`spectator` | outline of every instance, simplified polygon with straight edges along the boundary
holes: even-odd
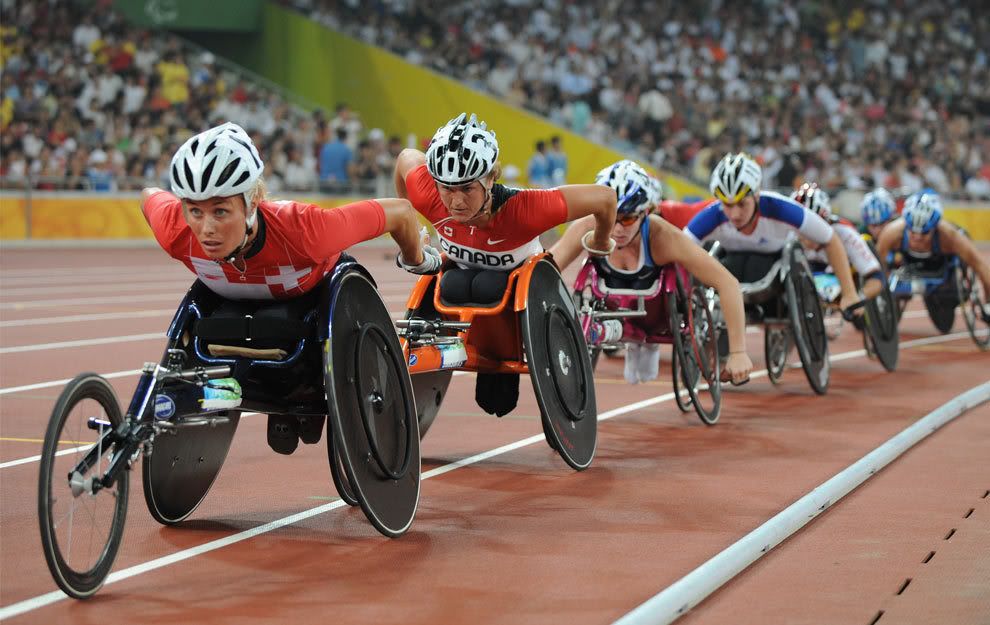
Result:
[[[527,173],[530,187],[535,188],[547,188],[551,186],[551,173],[550,166],[546,151],[546,141],[540,140],[535,143],[535,152],[530,159],[527,169]]]
[[[562,138],[558,135],[551,136],[551,143],[550,148],[547,154],[547,161],[550,174],[551,186],[560,186],[566,184],[567,174],[567,157],[562,148]]]
[[[319,164],[319,177],[321,184],[340,187],[349,181],[348,166],[353,158],[353,152],[346,142],[349,132],[344,128],[337,128],[334,139],[324,144],[320,151]]]

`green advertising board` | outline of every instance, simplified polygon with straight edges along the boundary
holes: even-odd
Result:
[[[149,28],[184,30],[255,32],[259,29],[263,0],[114,0],[114,7],[128,18],[132,23]]]

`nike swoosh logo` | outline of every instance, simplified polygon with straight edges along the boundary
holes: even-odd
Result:
[[[497,244],[502,242],[507,239],[495,240],[488,239],[487,242],[490,246],[491,245]]]

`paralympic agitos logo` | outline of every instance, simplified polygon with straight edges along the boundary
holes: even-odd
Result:
[[[451,244],[447,241],[441,238],[440,241],[443,251],[451,258],[466,263],[491,267],[511,267],[517,264],[512,253],[492,253]]]

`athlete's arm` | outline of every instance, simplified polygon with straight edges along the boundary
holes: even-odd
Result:
[[[561,272],[581,255],[582,249],[581,238],[588,232],[595,228],[595,219],[591,215],[577,220],[570,223],[562,237],[548,250],[553,256]]]
[[[420,239],[418,214],[413,208],[411,203],[405,199],[378,199],[377,202],[383,207],[385,218],[385,224],[384,231],[390,234],[399,247],[403,261],[407,265],[418,265],[424,262],[423,243]]]
[[[589,245],[597,250],[609,250],[612,244],[610,235],[615,223],[617,198],[614,190],[604,185],[584,184],[580,185],[566,185],[558,188],[567,205],[567,216],[566,221],[570,222],[589,216],[593,216],[595,223],[594,235]]]
[[[157,187],[149,187],[143,189],[141,195],[141,205],[142,214],[148,222],[150,226],[151,225],[145,210],[145,205],[148,199],[152,196],[165,190]]]
[[[745,317],[743,299],[738,281],[725,267],[701,248],[686,234],[662,219],[653,219],[650,223],[650,249],[652,257],[657,264],[679,263],[691,274],[704,284],[716,289],[725,318],[729,337],[729,359],[726,363],[726,372],[737,385],[748,378],[752,368],[752,363],[746,352]]]
[[[408,148],[401,151],[396,161],[393,178],[398,198],[408,199],[408,197],[405,180],[409,172],[416,168],[426,163],[425,154],[418,150]]]
[[[984,293],[990,294],[990,265],[982,258],[977,249],[970,240],[954,225],[943,220],[937,226],[939,235],[942,239],[942,248],[947,253],[954,253],[977,273],[983,285]]]
[[[896,249],[902,237],[905,223],[901,217],[887,224],[883,229],[880,234],[876,244],[877,253],[882,263],[886,264],[890,253]],[[891,268],[887,267],[888,271]]]

